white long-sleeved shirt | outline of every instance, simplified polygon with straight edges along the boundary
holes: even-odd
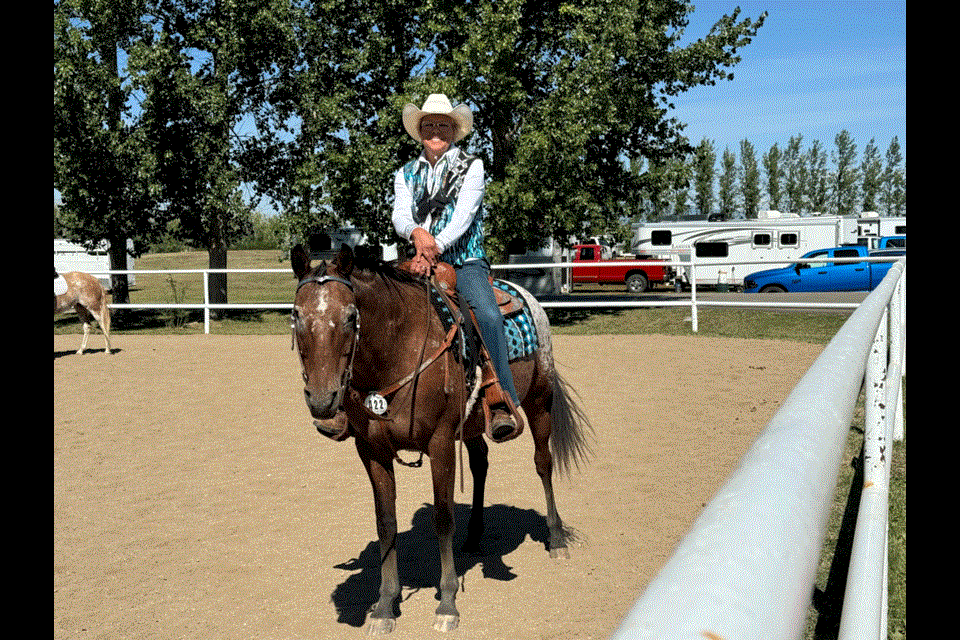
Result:
[[[483,161],[477,158],[470,165],[460,190],[451,220],[435,238],[441,254],[461,237],[471,224],[479,209],[485,188]],[[429,232],[432,221],[430,215],[420,226],[414,221],[412,195],[408,189],[402,168],[396,172],[394,188],[395,196],[392,219],[395,230],[400,237],[410,239],[415,228],[420,227]],[[440,188],[445,170],[453,166],[457,159],[459,152],[458,148],[452,145],[433,167],[422,153],[418,161],[428,166],[427,185],[431,198]]]

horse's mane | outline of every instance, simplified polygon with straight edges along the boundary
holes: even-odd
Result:
[[[362,282],[370,284],[378,279],[382,280],[388,283],[412,284],[422,287],[424,280],[406,269],[400,267],[397,260],[387,261],[365,252],[358,252],[354,256],[351,276]],[[332,263],[323,262],[313,270],[314,274],[325,273],[332,267]]]
[[[414,274],[406,269],[400,268],[398,261],[386,261],[373,257],[361,257],[355,260],[354,267],[355,271],[381,277],[387,280],[402,283],[422,283],[422,278]]]

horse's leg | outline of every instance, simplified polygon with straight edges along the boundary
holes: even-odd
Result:
[[[459,623],[459,614],[456,608],[455,600],[459,585],[454,559],[453,544],[455,525],[453,508],[454,502],[455,447],[453,438],[440,439],[435,436],[433,441],[437,444],[431,447],[430,456],[434,495],[434,522],[440,548],[441,571],[440,584],[440,603],[436,611],[435,630],[445,632],[456,628]]]
[[[535,446],[534,460],[536,469],[544,488],[547,513],[546,517],[549,533],[548,547],[551,558],[569,558],[563,524],[556,507],[552,482],[553,472],[553,458],[550,450],[551,418],[549,408],[542,399],[537,399],[529,404],[525,404],[524,408],[530,424]]]
[[[400,585],[398,571],[396,542],[397,528],[396,507],[395,503],[396,489],[392,459],[388,455],[384,462],[367,442],[360,438],[355,438],[356,448],[367,472],[373,489],[376,518],[381,560],[380,565],[381,577],[380,598],[370,615],[371,619],[367,630],[369,635],[379,635],[392,632],[395,627],[395,603],[400,595]]]
[[[473,498],[468,527],[468,532],[464,547],[465,552],[479,554],[481,550],[481,544],[484,528],[483,510],[486,478],[488,469],[488,446],[484,437],[480,436],[465,441],[469,456],[469,463],[473,480]]]
[[[104,336],[105,346],[107,354],[112,354],[112,348],[110,342],[109,334],[111,322],[110,310],[106,300],[106,295],[101,289],[100,296],[100,303],[99,312],[96,319]]]
[[[75,308],[80,320],[82,324],[83,335],[81,345],[77,353],[82,354],[86,347],[88,340],[91,324],[94,319],[91,313],[85,307],[78,303]]]

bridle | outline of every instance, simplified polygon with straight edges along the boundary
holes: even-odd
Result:
[[[354,323],[354,339],[351,345],[347,366],[341,376],[341,382],[338,394],[338,405],[342,403],[345,391],[349,386],[355,356],[360,335],[360,312],[357,308]],[[354,286],[348,279],[327,275],[311,275],[300,280],[296,289],[295,296],[301,288],[308,284],[314,283],[320,286],[333,282],[340,283],[347,287],[354,294]],[[291,312],[291,350],[295,349],[296,335],[296,304]],[[304,369],[303,375],[305,384],[308,380],[308,375]]]
[[[388,415],[389,403],[385,398],[411,382],[415,382],[420,374],[453,345],[460,326],[458,322],[453,323],[437,351],[429,357],[424,358],[425,354],[421,352],[419,363],[415,370],[398,381],[380,390],[369,392],[363,398],[363,393],[350,385],[355,354],[360,337],[360,313],[357,307],[355,318],[355,333],[350,352],[348,365],[342,374],[340,388],[337,395],[338,405],[342,407],[345,397],[348,393],[352,401],[371,419],[381,421],[394,421],[393,417]],[[356,299],[353,283],[345,278],[327,275],[310,275],[299,281],[296,292],[305,286],[312,283],[322,286],[329,283],[338,283],[346,285]],[[291,350],[295,345],[296,337],[295,304],[291,314]],[[419,461],[410,463],[403,461],[394,450],[394,460],[406,466],[416,467],[422,464],[422,452]],[[440,291],[435,282],[431,279],[426,285]],[[450,304],[446,294],[442,294],[448,305]],[[458,435],[463,425],[462,419],[458,431]],[[307,383],[307,374],[304,370],[304,379]],[[445,368],[445,376],[450,374]],[[388,439],[387,444],[393,449]],[[411,394],[412,401],[415,394]]]
[[[343,373],[338,395],[341,402],[348,391],[354,395],[370,418],[377,420],[393,420],[387,415],[388,403],[385,397],[393,393],[414,380],[446,351],[450,348],[459,329],[459,325],[455,322],[448,331],[444,340],[435,353],[426,358],[421,354],[420,361],[413,371],[396,382],[379,390],[369,391],[364,395],[360,390],[352,388],[350,384],[354,360],[360,337],[360,312],[357,308],[355,319],[355,333],[350,352],[348,364]],[[303,286],[314,283],[320,286],[333,282],[345,285],[354,293],[353,283],[341,277],[326,275],[310,275],[298,282],[297,293]],[[296,329],[294,316],[296,309],[291,312],[291,349],[295,347]]]

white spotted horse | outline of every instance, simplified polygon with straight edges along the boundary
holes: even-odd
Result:
[[[73,271],[63,274],[62,278],[66,285],[66,291],[58,295],[55,288],[54,316],[73,308],[78,315],[82,325],[83,334],[82,341],[77,353],[82,354],[86,347],[90,331],[90,327],[94,319],[99,325],[104,337],[106,354],[112,353],[109,335],[111,319],[110,311],[107,301],[107,295],[98,279],[86,273]],[[58,276],[55,270],[55,282]]]

